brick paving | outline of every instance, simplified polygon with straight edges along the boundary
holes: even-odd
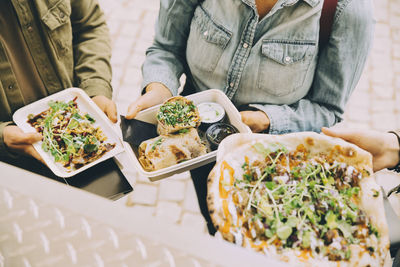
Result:
[[[375,11],[376,25],[374,44],[363,75],[347,105],[344,120],[338,127],[347,127],[365,129],[370,128],[383,131],[400,128],[400,0],[375,0]],[[146,48],[151,44],[154,34],[154,24],[158,14],[159,0],[100,0],[103,10],[105,11],[113,43],[113,55],[112,59],[114,96],[121,114],[125,114],[129,104],[139,96],[140,92],[141,74],[140,67],[144,60]],[[161,220],[179,224],[197,231],[206,231],[205,223],[200,213],[196,195],[189,173],[186,172],[158,182],[150,182],[147,178],[138,176],[135,185],[135,190],[128,198],[125,204],[143,213],[155,216]],[[398,183],[398,178],[385,172],[381,179],[388,186]]]

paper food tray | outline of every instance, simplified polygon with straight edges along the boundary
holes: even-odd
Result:
[[[152,181],[160,180],[160,179],[168,177],[174,174],[194,169],[215,161],[217,151],[213,151],[201,156],[155,171],[148,171],[144,170],[133,150],[128,146],[125,147],[129,155],[140,175],[147,177]],[[242,122],[240,114],[228,97],[221,91],[216,89],[212,89],[190,95],[185,97],[194,102],[195,105],[205,102],[215,102],[221,105],[225,110],[228,121],[237,128],[240,133],[251,133],[251,129]],[[134,118],[154,124],[157,124],[156,115],[160,105],[157,105],[141,112]]]
[[[72,100],[77,97],[78,108],[84,113],[90,114],[96,121],[94,124],[95,127],[100,127],[103,132],[107,137],[107,142],[116,144],[116,146],[111,150],[107,152],[100,158],[90,163],[85,165],[78,169],[69,171],[59,163],[55,162],[53,157],[50,153],[46,152],[42,149],[42,141],[32,144],[54,174],[60,177],[67,178],[75,175],[91,167],[116,155],[124,150],[122,142],[112,124],[106,116],[82,89],[76,88],[69,88],[44,98],[21,108],[14,113],[13,118],[14,121],[21,130],[26,133],[37,131],[27,122],[29,113],[36,115],[48,109],[48,102],[52,100],[55,101],[63,101],[67,102]]]

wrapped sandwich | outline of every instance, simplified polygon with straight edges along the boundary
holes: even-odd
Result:
[[[139,147],[139,161],[146,171],[153,171],[168,167],[193,158],[206,154],[206,146],[202,143],[197,131],[196,128],[184,128],[173,134],[165,134],[142,142]]]
[[[162,135],[174,133],[179,131],[183,129],[196,128],[200,125],[201,121],[199,113],[197,107],[193,103],[193,102],[181,96],[177,96],[169,99],[159,108],[157,115],[158,127],[157,129],[159,134]]]

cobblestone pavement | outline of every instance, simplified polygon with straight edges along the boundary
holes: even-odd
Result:
[[[339,126],[365,129],[371,128],[383,131],[400,128],[400,0],[375,0],[375,16],[377,21],[373,49],[362,77],[348,103],[345,114],[345,120]],[[138,97],[140,92],[141,73],[140,68],[145,56],[145,50],[151,44],[154,33],[154,24],[158,13],[159,0],[99,0],[106,15],[113,42],[113,55],[112,59],[114,96],[121,114],[125,114],[129,103]],[[205,223],[200,213],[196,195],[189,173],[187,172],[158,182],[150,182],[147,178],[138,176],[135,185],[135,191],[130,195],[126,204],[140,211],[144,214],[149,214],[167,222],[177,223],[197,231],[206,231]]]

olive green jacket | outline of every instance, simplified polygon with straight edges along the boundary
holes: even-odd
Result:
[[[97,0],[33,0],[34,9],[31,11],[28,0],[11,0],[21,25],[22,32],[42,80],[49,94],[52,94],[66,88],[73,87],[83,88],[89,96],[102,95],[111,98],[112,92],[111,83],[111,68],[110,64],[111,50],[109,34],[104,15],[100,8]],[[4,48],[0,42],[0,64],[5,71],[0,72],[0,157],[11,156],[7,151],[3,139],[3,128],[11,123],[13,111],[25,105],[10,63],[7,58]]]

